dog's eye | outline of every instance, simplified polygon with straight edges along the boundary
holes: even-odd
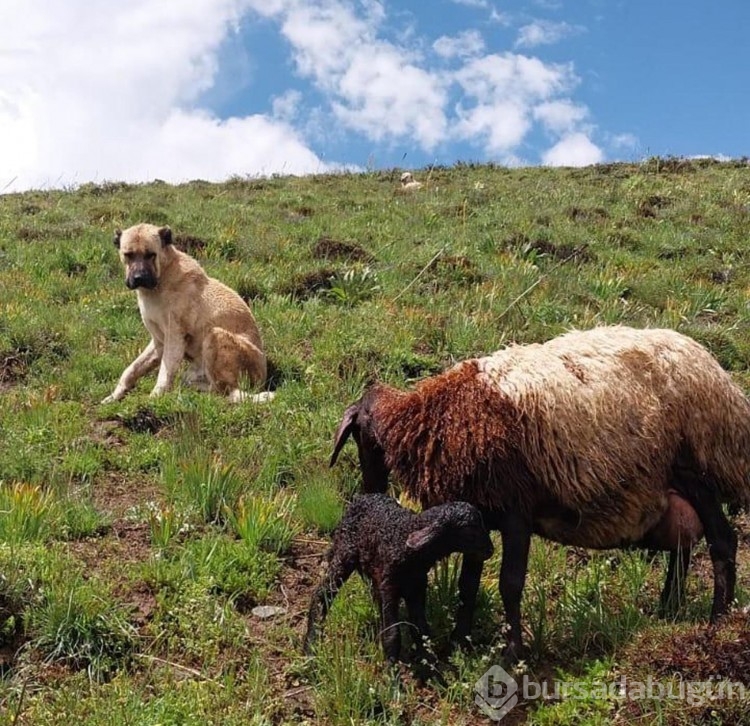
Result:
[[[149,261],[155,259],[157,253],[151,252],[145,254],[145,259]]]
[[[129,252],[127,252],[123,254],[123,256],[124,258],[129,261],[133,259],[133,253]]]

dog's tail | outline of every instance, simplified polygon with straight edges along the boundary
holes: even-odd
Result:
[[[254,394],[247,393],[239,389],[234,389],[227,396],[229,401],[233,403],[240,403],[244,402],[257,403],[266,403],[271,401],[275,396],[275,391],[266,391]]]

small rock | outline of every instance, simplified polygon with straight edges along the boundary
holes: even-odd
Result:
[[[272,618],[286,613],[287,612],[286,608],[279,606],[264,605],[266,606],[257,606],[252,609],[252,615],[264,620]]]

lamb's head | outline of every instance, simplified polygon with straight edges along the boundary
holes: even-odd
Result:
[[[435,561],[453,552],[459,552],[485,560],[493,554],[493,545],[481,514],[477,508],[465,502],[450,502],[423,511],[417,518],[417,528],[407,538],[406,546],[408,551]]]
[[[380,443],[378,416],[374,410],[379,394],[379,388],[376,386],[371,388],[356,402],[347,408],[336,432],[330,466],[334,465],[342,448],[351,435],[357,445],[361,471],[363,478],[363,490],[367,493],[383,493],[387,490],[389,470],[385,462],[385,452]]]

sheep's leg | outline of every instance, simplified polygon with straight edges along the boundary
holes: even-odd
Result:
[[[698,486],[691,493],[691,501],[703,525],[713,566],[714,578],[714,596],[710,619],[713,624],[727,611],[734,598],[736,579],[736,564],[737,536],[726,517],[714,492],[703,486]]]
[[[690,562],[692,551],[690,547],[684,547],[675,550],[671,550],[668,569],[663,590],[660,599],[660,611],[663,617],[670,614],[684,601],[685,582]]]
[[[382,582],[378,589],[378,596],[380,601],[381,617],[381,639],[384,652],[389,663],[395,664],[399,658],[401,642],[398,615],[399,596],[398,591],[394,584],[390,582]]]
[[[696,472],[700,470],[690,453],[682,451],[674,467],[673,474],[674,481],[679,482],[678,493],[692,505],[703,527],[713,565],[714,583],[714,595],[710,619],[712,623],[717,621],[728,609],[734,598],[736,579],[736,564],[737,536],[726,517],[716,494],[716,487],[709,478]]]
[[[509,629],[506,647],[503,654],[505,659],[512,662],[519,658],[522,650],[521,616],[520,607],[527,570],[531,535],[531,529],[522,516],[517,513],[507,513],[503,518],[500,529],[502,540],[502,557],[499,584],[499,588]]]
[[[351,557],[339,557],[334,555],[330,561],[327,574],[323,582],[317,589],[312,598],[308,614],[308,624],[304,644],[304,653],[309,655],[316,638],[318,624],[322,627],[331,604],[338,592],[356,568],[356,559]]]
[[[456,615],[456,623],[450,639],[453,646],[462,644],[470,637],[479,587],[484,563],[483,559],[464,554],[462,566],[458,584],[459,596],[459,605]]]

